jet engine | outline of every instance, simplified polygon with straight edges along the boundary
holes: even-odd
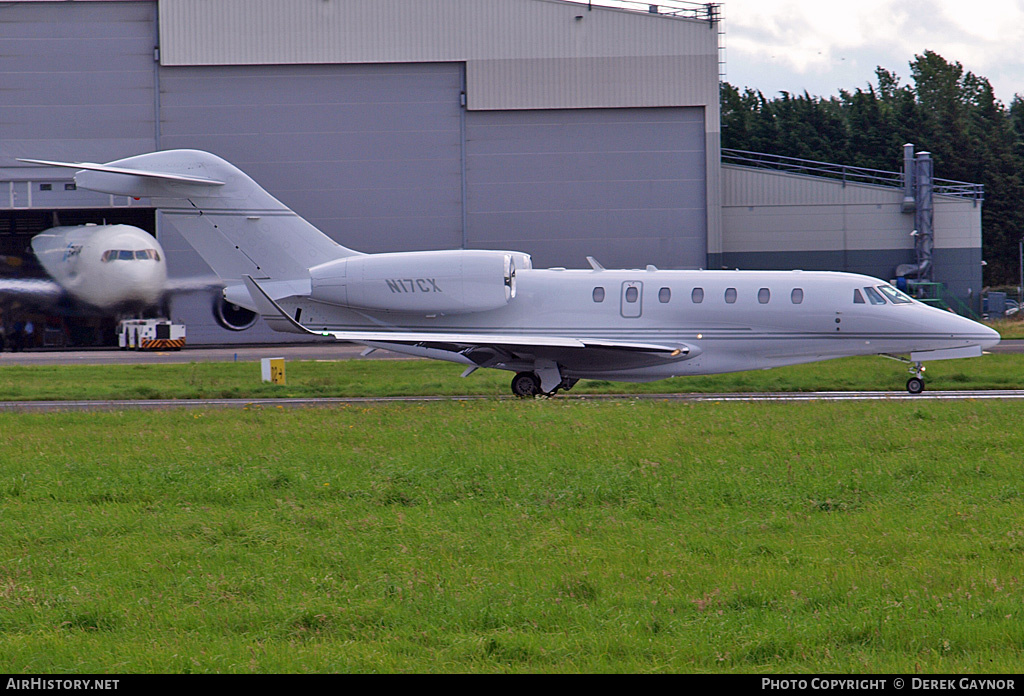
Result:
[[[256,323],[258,316],[255,312],[230,302],[221,296],[216,296],[214,300],[212,309],[215,320],[221,327],[233,331],[242,331],[251,327]]]
[[[510,303],[516,296],[516,269],[530,267],[530,256],[517,252],[470,250],[435,251],[379,254],[350,257],[329,262],[310,269],[312,298],[326,303],[367,310],[430,314],[457,314],[479,312],[497,309]]]

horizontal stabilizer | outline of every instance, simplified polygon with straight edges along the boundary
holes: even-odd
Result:
[[[225,182],[207,178],[164,172],[116,167],[94,163],[74,163],[18,158],[18,161],[33,164],[48,166],[100,172],[112,174],[118,174],[184,183],[212,186],[223,186]]]

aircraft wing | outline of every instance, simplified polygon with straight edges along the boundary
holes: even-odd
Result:
[[[493,346],[526,349],[531,348],[568,348],[572,349],[595,348],[630,351],[661,355],[666,358],[680,359],[691,356],[691,348],[684,344],[660,344],[583,338],[563,336],[507,334],[498,334],[479,332],[446,332],[366,330],[348,331],[321,331],[313,330],[299,323],[280,307],[251,276],[246,275],[242,278],[257,307],[257,311],[268,321],[285,321],[300,332],[312,335],[333,337],[339,340],[363,343],[393,343],[447,346]]]
[[[64,294],[63,288],[56,282],[46,279],[6,278],[0,278],[0,301],[17,300],[29,303],[54,303]]]
[[[195,277],[191,277],[169,278],[165,286],[166,293],[179,293],[219,289],[223,289],[224,285],[223,281],[219,278],[215,276],[199,276]]]

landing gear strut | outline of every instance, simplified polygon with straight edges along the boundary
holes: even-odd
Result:
[[[925,368],[921,361],[916,361],[912,362],[904,357],[886,354],[879,354],[883,357],[901,362],[910,365],[909,370],[911,375],[906,384],[906,388],[909,393],[915,395],[922,393],[925,388],[924,376]]]
[[[921,362],[915,362],[910,369],[912,376],[907,382],[906,386],[907,390],[910,394],[919,394],[924,391],[925,385],[923,377],[925,369]]]

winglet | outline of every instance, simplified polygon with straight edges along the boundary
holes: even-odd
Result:
[[[320,336],[332,336],[330,333],[313,331],[302,325],[281,308],[250,275],[244,275],[242,279],[256,307],[257,312],[276,330],[281,330]],[[273,326],[274,323],[278,323],[284,320],[290,328],[281,329]]]
[[[94,163],[79,163],[17,158],[20,162],[47,166],[99,172],[156,179],[191,184],[211,186],[223,186],[225,182],[202,177],[191,176],[174,173],[116,167]]]

